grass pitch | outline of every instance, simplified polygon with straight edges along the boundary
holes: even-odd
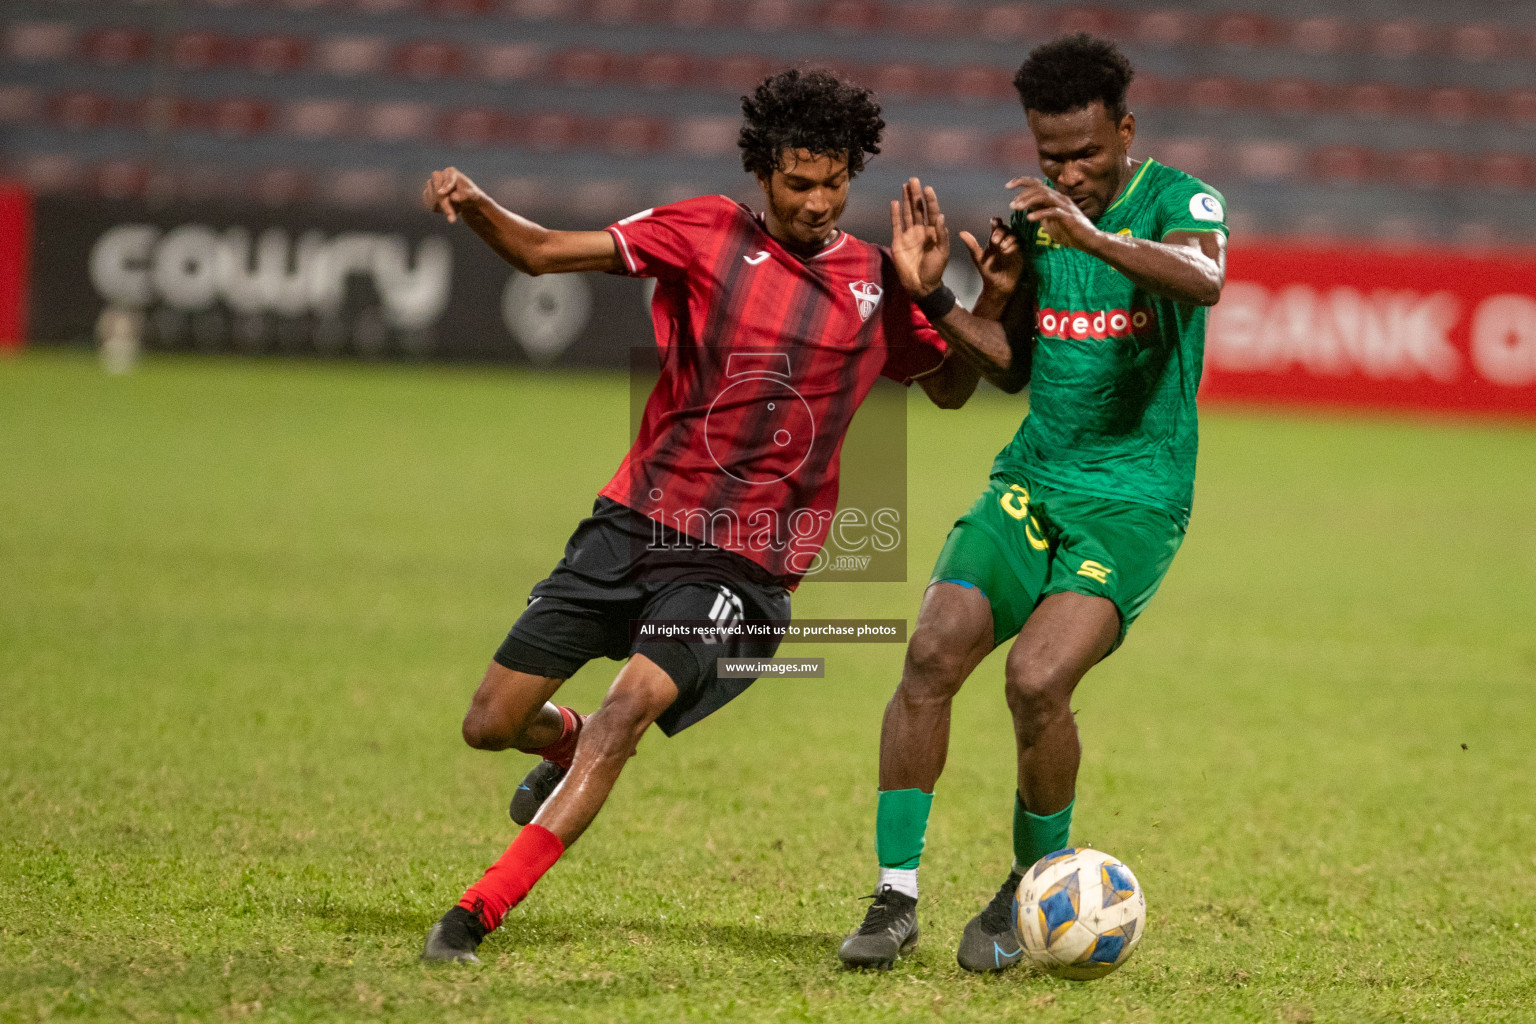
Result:
[[[483,948],[484,968],[425,968],[415,961],[425,929],[510,839],[505,803],[531,758],[464,748],[457,723],[486,660],[625,448],[626,388],[615,376],[157,359],[127,378],[106,378],[84,357],[31,353],[0,367],[0,1020],[575,1020],[1505,1021],[1536,1020],[1536,770],[1536,430],[1514,427],[1208,412],[1194,525],[1163,589],[1122,650],[1088,677],[1076,701],[1086,749],[1074,838],[1124,857],[1148,890],[1150,931],[1130,965],[1100,983],[1062,983],[1023,972],[974,978],[954,965],[954,942],[1008,865],[1012,756],[996,655],[961,694],[924,860],[921,951],[887,975],[838,971],[835,944],[860,918],[873,879],[872,828],[878,719],[900,667],[899,646],[826,646],[827,680],[768,681],[680,739],[648,738],[594,827]],[[981,488],[991,456],[1016,427],[1019,404],[992,393],[955,414],[912,403],[910,584],[809,584],[795,598],[801,616],[911,616],[945,528]],[[600,662],[568,684],[565,699],[592,708],[613,672]]]

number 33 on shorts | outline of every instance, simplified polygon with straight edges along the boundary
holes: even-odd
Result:
[[[1039,522],[1029,511],[1030,496],[1028,491],[1023,485],[1013,484],[1002,495],[1000,499],[1001,507],[1014,519],[1023,521],[1026,539],[1033,549],[1043,551],[1050,547]]]

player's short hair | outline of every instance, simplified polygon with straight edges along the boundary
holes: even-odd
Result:
[[[1060,114],[1086,107],[1098,100],[1116,123],[1125,116],[1127,90],[1134,76],[1132,65],[1113,42],[1079,33],[1052,40],[1033,49],[1014,77],[1013,83],[1025,109],[1044,114]]]
[[[738,141],[744,170],[762,178],[772,177],[784,151],[804,149],[815,155],[847,156],[850,176],[863,170],[866,155],[878,155],[881,134],[885,125],[879,105],[871,91],[843,81],[829,71],[789,69],[764,80],[751,95],[742,98],[744,121]]]

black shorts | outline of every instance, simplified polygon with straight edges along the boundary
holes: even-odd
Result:
[[[780,638],[729,635],[716,644],[663,639],[634,639],[639,623],[683,620],[729,622],[755,620],[787,625],[790,617],[790,596],[782,582],[743,556],[690,539],[611,499],[599,497],[590,516],[579,524],[554,571],[532,589],[526,608],[493,658],[507,669],[564,680],[597,656],[621,661],[639,652],[668,672],[680,694],[656,722],[669,737],[719,709],[751,685],[752,679],[720,679],[715,672],[717,658],[767,658],[776,652]]]

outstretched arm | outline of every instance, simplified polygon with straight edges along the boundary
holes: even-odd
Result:
[[[534,276],[546,273],[593,271],[618,271],[624,269],[614,238],[606,231],[558,231],[545,228],[500,206],[460,171],[451,167],[433,172],[423,191],[423,204],[429,210],[442,213],[451,224],[461,217],[487,244],[519,271]]]
[[[1104,261],[1142,289],[1184,303],[1208,306],[1216,304],[1225,280],[1226,238],[1220,231],[1174,231],[1161,240],[1142,239],[1100,231],[1072,201],[1035,178],[1025,177],[1008,182],[1008,187],[1021,189],[1010,204],[1012,209],[1025,211],[1028,220],[1041,226],[1058,244],[1082,250]]]
[[[1014,300],[1024,261],[1016,240],[996,218],[986,250],[968,233],[961,234],[984,281],[983,292],[972,312],[955,304],[939,316],[936,309],[929,319],[936,329],[981,375],[1008,393],[1016,393],[1028,382],[1028,358],[1033,328],[1032,315],[1027,324],[1019,322],[1028,301]],[[916,299],[925,300],[939,292],[948,255],[948,231],[934,190],[913,177],[904,185],[901,199],[892,202],[893,260],[903,284]],[[1022,359],[1014,356],[1021,349]]]

